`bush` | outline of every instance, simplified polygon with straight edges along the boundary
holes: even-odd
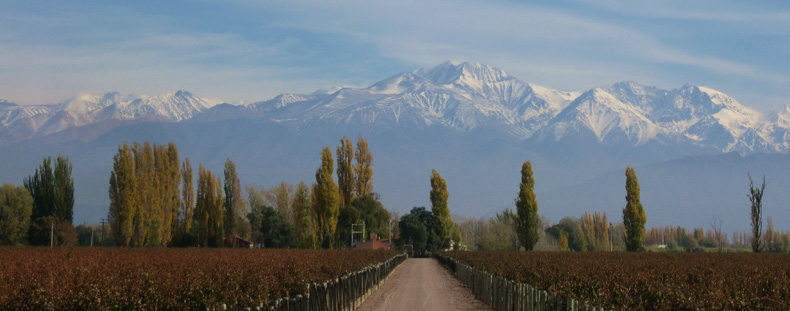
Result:
[[[37,218],[31,225],[28,232],[28,236],[27,240],[30,245],[34,245],[45,246],[50,245],[51,236],[54,232],[54,246],[72,246],[78,244],[78,237],[76,229],[71,223],[59,221],[56,217],[49,216]]]
[[[701,248],[702,247],[714,248],[718,246],[717,245],[715,241],[713,239],[709,238],[701,238],[698,240],[698,244]]]
[[[682,247],[687,251],[690,251],[698,247],[698,245],[697,240],[687,235],[681,235],[678,239],[678,245]]]
[[[675,251],[679,249],[679,245],[674,241],[669,241],[671,242],[667,243],[667,246],[666,246],[668,250]]]

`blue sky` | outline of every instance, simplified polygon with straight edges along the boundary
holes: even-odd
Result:
[[[53,103],[72,97],[81,91],[153,94],[183,89],[201,96],[229,101],[255,101],[267,99],[281,93],[306,93],[336,85],[364,86],[398,73],[439,64],[447,60],[481,62],[504,70],[522,80],[565,91],[581,91],[627,79],[672,90],[686,84],[704,85],[729,94],[742,103],[767,113],[790,101],[790,6],[786,1],[541,1],[528,3],[500,1],[251,1],[0,1],[0,98],[23,104]]]

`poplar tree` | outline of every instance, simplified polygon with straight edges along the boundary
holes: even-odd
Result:
[[[453,223],[450,218],[450,213],[448,205],[448,200],[449,194],[447,190],[446,181],[433,169],[430,179],[431,188],[430,195],[430,200],[432,204],[432,213],[435,220],[433,228],[438,238],[438,247],[443,248],[449,243],[449,238]]]
[[[221,181],[218,176],[216,179],[211,171],[204,169],[202,165],[199,165],[199,172],[195,211],[194,216],[198,223],[198,244],[205,247],[207,246],[216,247],[222,245],[223,231],[223,201]]]
[[[362,197],[371,195],[373,190],[372,177],[373,173],[372,166],[373,157],[369,150],[367,141],[360,135],[357,142],[357,150],[355,155],[356,163],[354,167],[356,178],[356,195]]]
[[[181,204],[180,199],[179,185],[181,181],[181,173],[179,167],[180,161],[177,148],[174,143],[170,142],[167,149],[167,190],[165,193],[165,198],[167,202],[167,206],[166,213],[168,213],[168,217],[166,225],[165,237],[162,245],[169,245],[173,239],[178,228],[178,223],[179,209]]]
[[[315,174],[316,180],[313,191],[313,199],[312,199],[315,215],[318,243],[324,248],[334,248],[334,238],[338,219],[340,202],[339,193],[338,188],[333,178],[333,174],[334,168],[331,150],[326,146],[321,153],[321,165]]]
[[[353,161],[354,159],[354,146],[350,139],[344,136],[340,141],[341,145],[337,147],[337,172],[338,186],[340,193],[340,207],[345,206],[351,203],[355,197],[355,190],[356,186]]]
[[[526,250],[531,251],[539,239],[540,227],[540,222],[538,214],[538,204],[534,190],[535,182],[533,176],[532,166],[530,160],[523,163],[521,171],[521,182],[519,186],[519,191],[518,196],[515,201],[517,216],[515,220],[515,225],[519,242]]]
[[[301,182],[297,185],[292,205],[295,215],[295,227],[297,234],[299,248],[314,248],[315,244],[315,233],[313,229],[312,214],[312,209],[310,199],[311,196],[309,187],[303,182]]]
[[[236,165],[228,158],[225,163],[224,175],[225,179],[224,190],[225,197],[224,204],[224,224],[226,240],[229,246],[235,246],[236,226],[237,218],[244,214],[242,202],[240,182],[236,172]]]
[[[34,203],[31,220],[43,217],[51,216],[57,218],[61,223],[65,222],[72,223],[73,219],[74,191],[74,185],[72,176],[72,165],[67,157],[59,155],[55,160],[54,173],[52,165],[52,157],[47,157],[43,159],[42,163],[32,176],[27,177],[23,182],[24,187],[29,191]]]
[[[190,231],[191,224],[194,213],[195,203],[195,199],[193,175],[193,170],[189,158],[185,158],[181,170],[182,180],[181,197],[182,195],[180,216],[181,222],[181,231],[185,234]]]
[[[25,178],[23,182],[24,187],[27,188],[30,193],[33,200],[32,220],[43,217],[56,215],[55,206],[55,201],[54,176],[52,172],[51,157],[44,158],[42,163],[32,176]]]
[[[626,197],[627,204],[623,211],[623,222],[625,229],[625,234],[624,238],[627,251],[637,251],[643,244],[645,237],[645,231],[646,215],[644,210],[640,201],[640,188],[635,171],[632,167],[628,166],[626,170]]]
[[[138,205],[137,185],[135,181],[135,161],[133,153],[126,142],[123,146],[119,146],[117,154],[113,157],[113,169],[109,182],[110,186],[109,188],[110,208],[108,214],[108,222],[110,223],[113,239],[118,246],[129,246],[134,234],[134,218],[137,213]]]
[[[149,231],[156,217],[154,216],[157,210],[154,205],[157,201],[156,189],[154,187],[155,182],[154,167],[154,157],[153,150],[149,142],[142,144],[135,142],[133,147],[135,166],[135,179],[137,194],[139,198],[138,205],[133,219],[134,229],[134,233],[131,242],[132,246],[143,246],[148,245],[150,240]]]
[[[166,245],[169,239],[169,227],[171,219],[169,184],[169,160],[165,146],[155,144],[153,147],[154,153],[154,171],[153,179],[154,183],[152,188],[154,197],[152,201],[152,211],[149,232],[148,245]]]
[[[74,182],[72,176],[72,165],[67,157],[59,155],[56,159],[54,170],[54,208],[55,216],[62,222],[73,223],[74,187]]]
[[[225,200],[223,194],[223,188],[221,179],[218,175],[214,183],[214,193],[213,204],[210,211],[211,216],[210,225],[211,223],[209,238],[209,246],[218,247],[222,246],[222,242],[224,235],[224,229],[223,212],[223,208]]]
[[[765,187],[765,177],[764,175],[762,184],[760,188],[755,187],[751,175],[748,174],[750,185],[749,183],[750,192],[748,196],[751,203],[751,210],[750,217],[752,229],[752,234],[751,243],[753,252],[757,253],[763,251],[763,246],[761,245],[762,223],[762,199]]]
[[[213,176],[203,168],[202,164],[199,164],[197,188],[195,201],[194,218],[196,219],[198,226],[198,245],[204,247],[208,246],[209,221],[211,202],[212,202],[209,197],[213,196]]]

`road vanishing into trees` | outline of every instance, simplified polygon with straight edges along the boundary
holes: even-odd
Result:
[[[397,267],[378,289],[371,294],[357,310],[372,311],[403,311],[422,310],[439,311],[462,310],[467,311],[492,310],[489,306],[475,298],[474,294],[454,277],[449,270],[440,265],[438,261],[432,258],[410,258]]]

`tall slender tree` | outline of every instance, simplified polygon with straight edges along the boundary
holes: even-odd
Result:
[[[224,229],[224,215],[223,211],[225,199],[223,195],[223,187],[221,177],[217,176],[214,184],[215,188],[214,191],[215,195],[213,205],[211,209],[211,225],[209,246],[219,247],[223,245]]]
[[[315,248],[315,233],[313,228],[312,215],[312,209],[310,199],[311,196],[310,189],[304,182],[301,182],[297,185],[292,205],[295,213],[295,227],[297,234],[299,248]]]
[[[235,238],[237,234],[235,230],[237,219],[247,213],[241,209],[243,209],[243,200],[241,196],[241,188],[239,179],[236,172],[236,165],[228,158],[225,163],[224,177],[225,177],[224,191],[225,195],[224,206],[224,225],[227,244],[231,246],[235,246]]]
[[[199,172],[195,211],[193,216],[197,219],[198,225],[198,244],[204,247],[208,246],[213,247],[221,246],[224,234],[223,229],[224,218],[223,217],[223,209],[224,199],[221,191],[223,191],[219,177],[215,178],[211,171],[204,169],[202,165],[199,165]]]
[[[162,245],[165,246],[170,244],[174,235],[178,227],[178,220],[180,204],[180,198],[179,185],[181,181],[181,173],[179,167],[180,161],[177,148],[174,143],[170,142],[167,147],[166,153],[167,157],[166,163],[165,182],[166,187],[163,192],[163,198],[166,202],[164,210],[166,217],[165,222],[163,222],[163,234]]]
[[[117,154],[113,157],[113,170],[111,174],[109,191],[110,205],[108,216],[113,238],[116,244],[120,246],[129,246],[134,235],[134,218],[137,214],[138,204],[137,185],[135,181],[135,160],[132,150],[126,142],[121,146],[119,146]]]
[[[519,243],[527,250],[532,250],[540,237],[540,221],[538,213],[538,204],[534,190],[535,183],[532,168],[530,160],[523,163],[521,171],[521,182],[519,186],[519,191],[518,196],[515,201],[517,217],[515,219],[515,225]]]
[[[334,168],[331,150],[326,146],[321,153],[321,165],[315,174],[316,180],[313,191],[313,198],[312,200],[315,213],[315,224],[317,229],[318,243],[324,248],[333,248],[335,244],[334,240],[339,212],[340,201],[338,188],[333,178],[333,174]]]
[[[43,159],[43,163],[35,171],[34,175],[27,177],[23,182],[24,186],[28,189],[33,199],[33,208],[31,218],[34,220],[41,217],[52,216],[56,216],[55,203],[54,175],[52,171],[51,157],[47,157]]]
[[[135,164],[135,174],[134,178],[136,182],[139,208],[135,209],[135,214],[133,219],[134,227],[134,234],[131,242],[132,246],[143,246],[148,245],[153,236],[149,236],[150,230],[156,218],[157,210],[157,206],[154,205],[158,203],[158,198],[155,187],[154,162],[154,156],[153,149],[148,141],[142,144],[135,142],[133,148]]]
[[[74,182],[72,176],[72,165],[70,162],[68,157],[59,155],[56,159],[54,170],[54,206],[55,216],[62,222],[73,223],[74,190]]]
[[[185,158],[181,168],[182,180],[181,197],[182,195],[180,217],[182,234],[188,233],[190,229],[192,220],[194,214],[195,202],[193,171],[189,158]]]
[[[763,176],[763,181],[761,187],[757,188],[754,185],[751,175],[749,173],[749,182],[750,193],[748,196],[751,203],[751,215],[752,236],[751,243],[753,252],[757,253],[762,251],[763,247],[761,243],[762,223],[762,199],[765,187],[765,176]]]
[[[356,195],[362,197],[371,195],[373,190],[372,177],[373,173],[372,166],[373,156],[369,150],[368,143],[360,134],[357,143],[357,150],[355,155],[356,163],[354,167],[356,178]]]
[[[645,231],[646,215],[640,200],[640,189],[637,177],[635,171],[632,167],[628,166],[626,170],[626,206],[623,210],[623,223],[625,227],[625,242],[627,251],[637,251],[643,244],[645,237]]]
[[[449,245],[449,240],[452,227],[453,224],[450,218],[450,213],[448,203],[449,194],[447,188],[446,182],[436,170],[432,170],[432,174],[430,178],[431,189],[430,194],[430,200],[432,204],[432,214],[435,219],[433,228],[436,234],[438,241],[436,241],[438,248],[443,248]]]
[[[353,159],[354,161],[354,146],[350,139],[344,136],[340,141],[341,144],[337,147],[337,172],[338,186],[340,193],[340,206],[345,206],[351,203],[355,197],[356,188]]]

